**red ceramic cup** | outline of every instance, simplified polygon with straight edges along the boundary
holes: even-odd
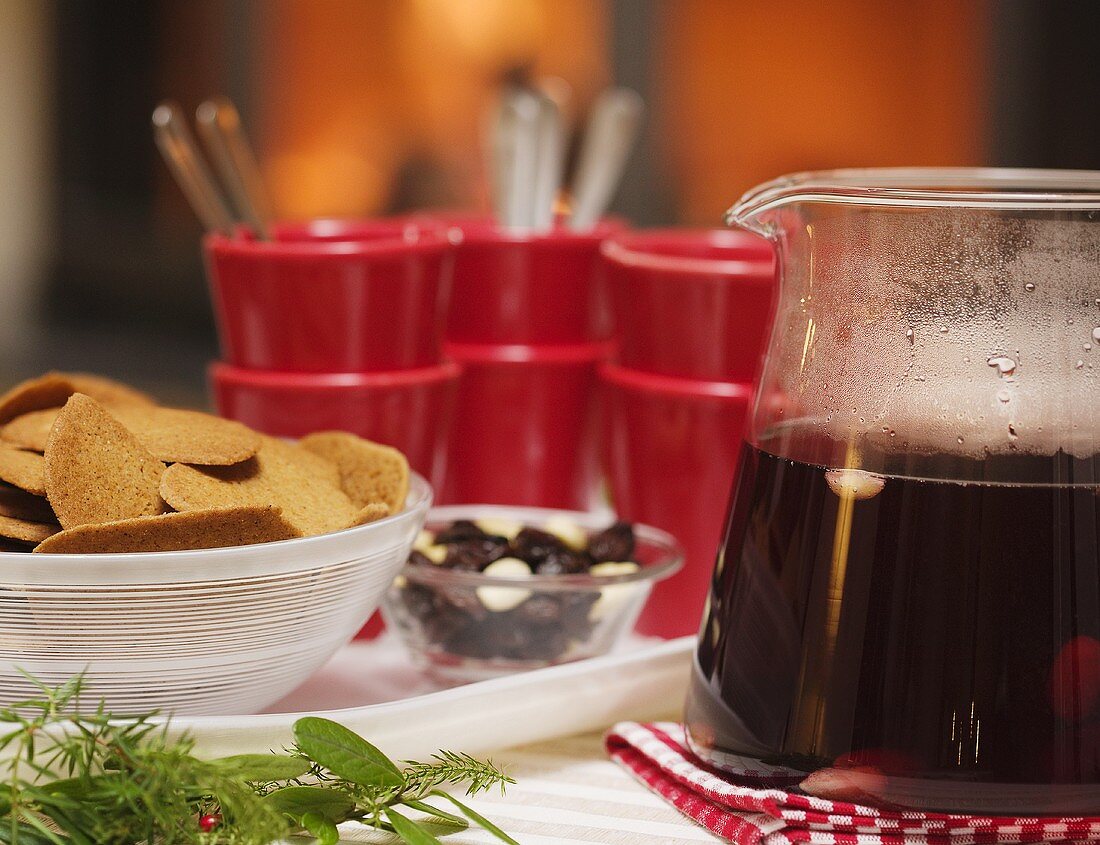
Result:
[[[606,343],[549,346],[505,346],[446,344],[446,354],[462,367],[446,473],[446,483],[439,498],[442,503],[479,503],[523,505],[586,510],[594,497],[596,478],[595,454],[596,368],[610,353]]]
[[[686,549],[685,566],[675,576],[656,586],[638,622],[639,632],[669,638],[697,632],[726,515],[726,508],[739,457],[743,431],[753,392],[752,384],[694,381],[625,369],[610,363],[600,367],[603,407],[600,450],[614,510],[623,519],[655,525],[673,534]]]
[[[320,220],[302,224],[281,224],[275,228],[276,239],[265,243],[244,235],[233,237],[210,235],[204,241],[208,277],[224,358],[230,363],[241,367],[291,372],[364,372],[419,368],[440,364],[442,330],[450,294],[453,248],[446,229],[404,221],[348,221]]]
[[[601,276],[600,244],[610,234],[623,228],[618,221],[604,221],[591,232],[577,233],[561,227],[546,233],[520,233],[504,230],[493,224],[460,221],[455,225],[464,235],[455,252],[454,289],[446,331],[446,340],[457,343],[526,345],[583,343],[606,339],[610,334],[610,323]]]
[[[318,430],[345,430],[404,451],[412,468],[427,478],[437,490],[444,481],[445,456],[460,368],[452,363],[426,368],[379,373],[311,374],[247,370],[217,361],[210,367],[210,380],[218,413],[271,435],[296,438]]]
[[[627,368],[702,380],[752,381],[759,363],[770,327],[775,277],[775,263],[771,244],[754,234],[727,230],[680,230],[670,229],[619,233],[605,242],[601,249],[620,346],[617,361]]]

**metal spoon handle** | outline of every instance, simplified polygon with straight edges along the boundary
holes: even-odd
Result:
[[[233,228],[234,220],[198,150],[196,143],[188,128],[178,105],[171,102],[164,102],[157,106],[152,115],[152,121],[156,143],[180,187],[206,230],[230,234]]]
[[[232,102],[225,98],[213,98],[202,103],[196,111],[196,122],[201,136],[213,159],[214,163],[240,214],[261,239],[268,240],[271,217],[262,180],[253,151],[244,133],[238,111]]]
[[[556,104],[550,97],[541,97],[537,129],[537,167],[534,184],[532,226],[537,231],[549,231],[553,226],[555,206],[561,183],[565,150],[564,126],[561,114]]]
[[[568,226],[573,230],[586,231],[592,228],[606,209],[620,182],[625,166],[639,129],[644,106],[640,95],[629,89],[619,88],[604,92],[597,100],[589,120],[574,181],[573,210]]]
[[[507,211],[504,226],[513,229],[530,229],[533,225],[533,195],[538,153],[538,122],[540,110],[540,101],[536,95],[526,90],[517,90],[509,95],[504,104],[504,115],[510,140],[511,153],[507,181]]]

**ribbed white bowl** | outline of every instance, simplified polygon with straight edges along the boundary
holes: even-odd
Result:
[[[406,510],[387,519],[328,535],[243,547],[177,552],[106,555],[32,555],[0,553],[0,706],[34,697],[36,689],[19,670],[53,686],[82,671],[87,675],[86,702],[103,698],[114,713],[159,709],[180,714],[243,714],[258,711],[295,688],[353,636],[375,610],[386,588],[404,564],[431,503],[431,488],[423,478],[414,475]]]

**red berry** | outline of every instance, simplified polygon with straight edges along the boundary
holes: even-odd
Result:
[[[1066,721],[1077,722],[1088,717],[1100,700],[1100,641],[1087,636],[1079,636],[1066,643],[1053,663],[1049,685],[1050,700],[1053,712]]]
[[[208,814],[200,817],[198,823],[200,828],[203,832],[207,832],[211,831],[219,825],[221,821],[221,817],[220,814]]]

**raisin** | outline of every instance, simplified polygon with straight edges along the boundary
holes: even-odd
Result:
[[[436,646],[449,643],[456,638],[461,637],[464,631],[470,627],[469,617],[457,609],[452,607],[444,609],[421,621],[424,636],[431,645]]]
[[[535,573],[542,575],[579,574],[586,572],[591,567],[591,561],[586,555],[562,549],[551,553],[535,565]]]
[[[543,660],[552,660],[561,656],[567,649],[569,642],[565,633],[555,625],[532,625],[528,631],[528,641],[522,657],[526,659]]]
[[[435,544],[447,544],[476,539],[484,539],[487,535],[473,522],[469,520],[457,520],[446,528],[438,532],[435,537]]]
[[[401,591],[401,598],[408,612],[415,618],[422,620],[432,615],[437,610],[437,594],[433,589],[421,584],[409,582]]]
[[[603,531],[592,536],[589,541],[587,551],[595,562],[615,561],[628,561],[632,559],[635,548],[635,540],[633,527],[629,522],[618,521]]]
[[[420,552],[414,549],[409,555],[408,562],[410,564],[421,566],[423,565],[430,566],[434,565],[430,559]]]
[[[562,608],[562,624],[566,632],[571,636],[580,640],[586,640],[591,632],[592,624],[589,618],[589,612],[601,595],[598,591],[578,593],[571,593],[564,597]]]
[[[440,590],[440,597],[445,604],[475,620],[483,619],[490,613],[478,598],[474,589],[466,587],[448,587]]]
[[[534,566],[554,552],[568,552],[569,550],[559,538],[550,533],[531,528],[524,528],[516,535],[511,544],[512,554]]]
[[[508,550],[508,544],[504,538],[484,536],[479,539],[456,542],[448,546],[447,553],[442,565],[450,568],[469,571],[480,571],[493,562],[505,556]]]
[[[514,612],[518,618],[527,622],[540,623],[553,623],[560,619],[562,611],[560,602],[553,596],[546,594],[539,594],[530,598],[518,606]]]

